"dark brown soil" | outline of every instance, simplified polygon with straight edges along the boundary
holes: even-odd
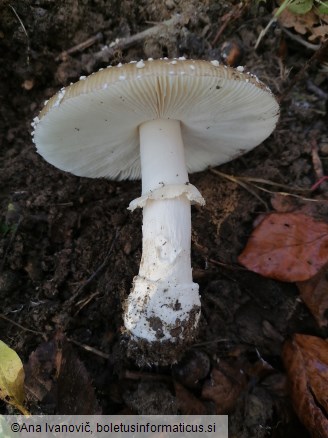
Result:
[[[126,208],[140,193],[140,182],[116,182],[75,177],[52,167],[37,154],[31,140],[31,122],[47,99],[63,86],[110,63],[127,62],[133,59],[182,56],[206,59],[220,59],[222,43],[237,40],[243,47],[242,65],[257,75],[279,96],[313,53],[302,45],[284,37],[280,27],[272,26],[256,52],[253,47],[259,33],[272,16],[273,1],[257,8],[254,1],[236,20],[231,20],[217,42],[212,44],[226,14],[236,5],[237,1],[156,0],[124,1],[86,0],[2,0],[0,7],[0,268],[0,338],[14,349],[26,364],[31,353],[45,340],[51,340],[58,331],[64,332],[68,338],[80,344],[73,347],[90,375],[102,413],[109,414],[122,412],[153,413],[186,413],[173,382],[178,381],[211,412],[215,412],[214,401],[204,402],[201,387],[221,360],[251,365],[264,360],[273,371],[269,376],[247,374],[247,383],[229,410],[231,437],[308,437],[291,408],[287,390],[278,383],[285,380],[280,350],[282,343],[291,333],[300,332],[326,337],[328,331],[320,328],[300,300],[295,286],[266,279],[246,271],[237,264],[237,257],[245,245],[255,217],[266,210],[263,202],[237,185],[209,171],[191,175],[191,181],[207,200],[204,208],[193,207],[192,260],[195,281],[199,283],[202,297],[202,314],[199,336],[181,363],[172,367],[139,369],[126,355],[122,334],[122,307],[138,269],[141,253],[141,211],[130,213]],[[262,178],[293,186],[310,187],[315,181],[309,139],[315,135],[321,156],[328,153],[328,136],[326,102],[318,90],[327,91],[328,81],[315,62],[283,100],[279,125],[271,137],[251,153],[220,168],[224,173]],[[183,13],[189,16],[186,24],[167,34],[163,33],[123,50],[117,50],[107,60],[98,53],[105,44],[135,34],[176,14]],[[60,53],[98,34],[91,46],[59,58]],[[195,366],[200,374],[197,385],[191,386],[185,380]],[[270,195],[260,192],[260,196],[270,209]],[[93,347],[95,351],[87,351],[82,345]],[[282,43],[287,50],[281,59]]]

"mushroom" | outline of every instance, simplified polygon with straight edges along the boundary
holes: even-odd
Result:
[[[193,283],[190,256],[191,226],[191,203],[203,205],[204,200],[196,187],[189,183],[188,173],[195,172],[226,162],[252,149],[269,136],[277,123],[279,106],[270,90],[252,74],[244,73],[242,67],[232,69],[213,61],[187,60],[180,58],[142,61],[106,68],[63,89],[50,99],[34,122],[34,140],[38,153],[54,166],[79,176],[95,178],[103,177],[118,180],[142,178],[142,195],[130,203],[129,209],[143,208],[143,225],[142,256],[139,273],[134,279],[131,292],[125,304],[124,322],[129,338],[129,354],[136,356],[139,363],[171,363],[177,360],[196,335],[201,310],[198,284]]]

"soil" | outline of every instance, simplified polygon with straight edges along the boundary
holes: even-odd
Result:
[[[3,0],[0,6],[0,115],[0,239],[0,338],[14,349],[26,365],[32,352],[59,332],[66,335],[90,377],[100,409],[104,414],[127,413],[189,413],[192,405],[195,413],[229,413],[231,437],[309,437],[293,411],[286,387],[281,352],[283,341],[296,332],[328,337],[327,329],[319,327],[300,299],[295,285],[266,279],[240,268],[236,260],[251,233],[253,220],[261,213],[271,209],[270,194],[260,193],[260,199],[236,184],[208,170],[189,177],[207,201],[205,207],[192,207],[192,263],[195,281],[199,283],[202,299],[202,313],[199,335],[184,357],[174,366],[140,368],[126,354],[122,330],[122,307],[138,269],[141,255],[141,211],[130,213],[126,208],[131,200],[140,195],[141,182],[97,180],[76,177],[52,167],[37,154],[31,139],[31,122],[47,99],[63,86],[110,63],[127,62],[138,59],[182,56],[205,59],[223,59],[222,44],[236,42],[242,49],[241,57],[236,61],[260,77],[279,97],[314,52],[285,35],[279,26],[272,26],[256,51],[254,46],[259,33],[272,17],[273,2],[249,2],[238,17],[232,15],[220,37],[215,38],[227,13],[238,9],[238,1],[154,0],[79,0]],[[315,138],[322,158],[328,153],[327,102],[327,74],[322,73],[316,62],[297,81],[282,102],[280,122],[271,137],[250,153],[219,168],[225,174],[263,178],[291,186],[309,187],[316,181],[309,139]],[[229,405],[220,407],[217,399],[205,395],[204,390],[213,380],[221,364],[228,364],[231,370],[243,369],[247,379]],[[163,32],[123,49],[101,56],[101,48],[117,39],[133,35],[169,18],[176,13],[187,14],[186,22],[167,33]],[[95,36],[93,43],[70,54],[61,53]],[[244,371],[260,363],[271,372],[264,373]],[[30,403],[30,409],[45,412],[44,403]],[[0,410],[7,413],[8,406],[2,403]]]

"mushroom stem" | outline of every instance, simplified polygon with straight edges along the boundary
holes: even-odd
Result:
[[[139,276],[154,281],[168,281],[176,283],[190,283],[192,279],[190,256],[191,222],[190,202],[184,195],[172,194],[174,198],[170,199],[165,186],[174,185],[189,184],[188,175],[185,162],[184,149],[181,135],[180,122],[175,120],[160,120],[144,123],[140,128],[140,138],[142,181],[142,196],[154,193],[157,189],[162,188],[159,199],[154,200],[150,199],[146,202],[143,211],[143,254],[139,272]]]
[[[185,160],[184,147],[181,134],[180,122],[177,120],[169,120],[159,119],[144,123],[140,127],[140,150],[142,181],[142,196],[168,184],[185,184],[189,182]]]
[[[183,195],[173,199],[153,200],[148,200],[143,210],[143,252],[139,272],[139,276],[155,282],[162,281],[167,281],[171,283],[190,283],[192,280],[192,275],[190,255],[191,220],[190,201]]]
[[[157,341],[168,341],[173,343],[189,341],[194,336],[200,314],[200,301],[197,284],[193,283],[190,256],[191,226],[191,216],[190,201],[202,202],[201,196],[195,187],[189,184],[179,121],[158,119],[140,126],[141,165],[142,173],[142,197],[132,203],[143,207],[143,251],[139,274],[134,279],[133,287],[127,301],[124,318],[126,327],[132,336],[151,343]]]

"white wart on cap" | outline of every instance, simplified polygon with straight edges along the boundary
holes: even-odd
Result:
[[[104,69],[62,90],[49,100],[34,123],[34,140],[38,152],[54,166],[79,176],[104,177],[117,180],[142,178],[142,196],[130,204],[130,208],[143,207],[143,251],[139,274],[134,279],[133,287],[125,306],[124,322],[131,339],[130,348],[139,363],[173,363],[188,343],[192,342],[196,332],[200,313],[200,302],[197,284],[193,283],[190,259],[190,238],[191,230],[190,203],[205,203],[199,191],[189,183],[188,174],[229,161],[260,144],[273,130],[278,120],[279,106],[269,89],[253,75],[221,65],[216,61],[197,61],[181,59],[141,61]]]

